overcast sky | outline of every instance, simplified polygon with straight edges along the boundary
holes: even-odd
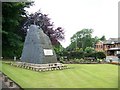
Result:
[[[51,21],[54,22],[55,27],[56,27],[60,26],[64,28],[65,32],[65,40],[60,43],[65,47],[69,45],[70,43],[70,37],[78,31],[79,31],[85,28],[92,29],[94,30],[93,35],[93,36],[97,36],[100,37],[104,35],[105,35],[107,39],[112,38],[117,38],[118,36],[118,1],[120,0],[35,0],[35,5],[33,6],[29,9],[26,9],[31,13],[33,13],[41,9],[42,13],[47,14],[49,14],[49,16],[47,17],[51,18]]]

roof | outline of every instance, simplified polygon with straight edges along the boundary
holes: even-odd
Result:
[[[104,40],[104,44],[109,44],[120,43],[120,38],[111,38],[105,41]]]

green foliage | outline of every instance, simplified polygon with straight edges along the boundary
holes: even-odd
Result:
[[[106,58],[106,56],[104,52],[93,52],[91,53],[85,53],[85,55],[83,56],[88,57],[93,57],[97,59],[102,59]]]
[[[105,41],[106,39],[104,35],[100,38],[101,41]]]
[[[93,37],[92,39],[92,35],[93,29],[81,29],[83,30],[79,31],[71,37],[71,43],[70,48],[82,48],[84,51],[86,47],[93,47],[94,39]],[[73,45],[73,43],[74,43],[74,44]]]
[[[23,45],[22,35],[21,37],[20,32],[21,31],[20,28],[22,22],[24,18],[23,16],[27,15],[26,14],[25,10],[23,9],[26,7],[28,7],[33,4],[30,2],[2,2],[2,56],[5,58],[13,58],[13,56],[15,56],[20,57]]]
[[[67,47],[66,48],[67,51],[75,51],[76,49],[76,43],[75,42],[71,42],[71,44]]]
[[[84,52],[82,49],[77,51],[63,51],[61,55],[59,55],[65,57],[66,55],[67,59],[68,60],[72,59],[72,60],[76,59],[80,59],[88,57],[91,57],[97,60],[98,59],[102,59],[106,58],[106,56],[104,52],[95,52],[95,50],[93,48],[89,47],[87,47]]]
[[[96,55],[97,58],[102,59],[106,58],[106,56],[104,52],[97,52]]]
[[[61,44],[60,43],[58,44],[53,46],[54,49],[57,55],[57,56],[61,55],[61,53],[63,50],[63,48]]]
[[[91,53],[95,51],[94,48],[90,47],[86,47],[85,50],[86,53]]]
[[[71,60],[72,59],[76,58],[79,59],[84,57],[84,52],[71,52],[69,56],[70,56]]]

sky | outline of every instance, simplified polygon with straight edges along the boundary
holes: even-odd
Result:
[[[94,36],[98,36],[99,38],[105,35],[107,39],[112,38],[117,38],[118,36],[118,1],[120,0],[35,0],[35,5],[30,7],[31,8],[26,9],[29,13],[33,13],[39,10],[40,9],[42,13],[47,14],[48,14],[48,17],[51,18],[51,22],[54,22],[55,27],[59,27],[60,26],[64,29],[65,33],[65,40],[61,41],[61,43],[63,47],[67,47],[70,43],[70,39],[76,32],[81,30],[85,28],[89,29],[93,29],[94,31],[92,35]]]

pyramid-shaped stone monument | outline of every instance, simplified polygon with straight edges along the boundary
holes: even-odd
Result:
[[[40,27],[40,29],[35,25],[31,25],[29,28],[29,32],[28,30],[24,45],[21,58],[21,61],[24,62],[30,63],[41,64],[53,63],[57,63],[57,60],[55,52],[53,49],[51,42],[49,38],[43,31]]]

